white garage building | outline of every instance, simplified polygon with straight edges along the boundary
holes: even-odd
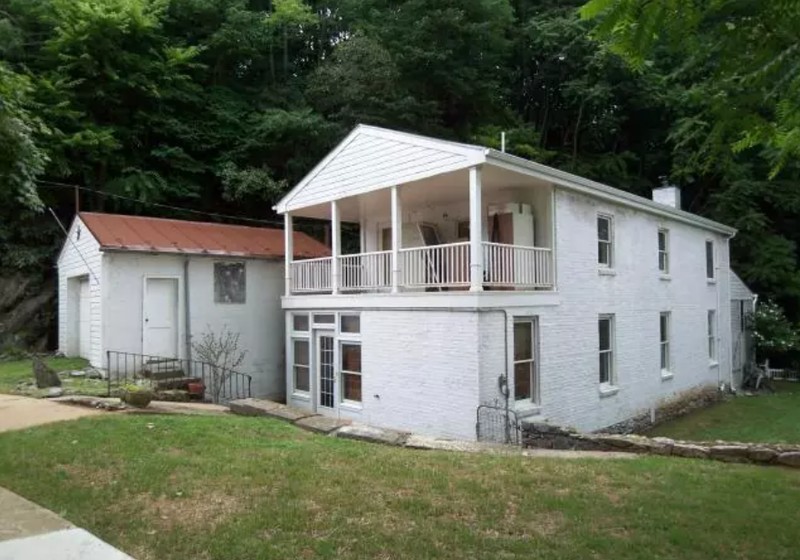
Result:
[[[123,352],[141,355],[186,359],[192,356],[191,342],[209,330],[218,333],[224,328],[240,335],[240,348],[247,350],[246,361],[237,369],[253,377],[252,392],[254,396],[282,396],[284,389],[283,360],[284,325],[279,300],[284,290],[284,235],[282,230],[275,229],[84,212],[75,218],[58,259],[59,283],[59,351],[65,355],[85,357],[94,367],[107,368],[107,352]],[[308,258],[328,255],[328,248],[303,233],[294,233],[294,255]]]

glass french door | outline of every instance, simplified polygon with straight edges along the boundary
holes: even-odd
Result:
[[[319,332],[316,337],[317,358],[318,394],[318,406],[325,408],[334,409],[336,404],[335,393],[335,371],[334,338],[331,333]]]

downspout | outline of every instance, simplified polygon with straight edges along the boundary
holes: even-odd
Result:
[[[730,321],[729,322],[727,330],[730,334],[727,345],[728,363],[727,365],[729,374],[730,391],[735,392],[733,369],[733,350],[732,331]],[[726,251],[728,266],[728,276],[726,280],[726,284],[728,288],[728,294],[727,303],[729,310],[728,314],[730,317],[730,241],[735,235],[735,233],[726,238]],[[718,328],[718,333],[720,332]],[[721,376],[721,371],[719,373]]]
[[[192,358],[192,349],[191,342],[192,338],[191,329],[190,300],[189,273],[189,267],[190,257],[186,256],[184,262],[183,272],[184,280],[184,303],[185,337],[185,353],[187,361],[190,362]]]

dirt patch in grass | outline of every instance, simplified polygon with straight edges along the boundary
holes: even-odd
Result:
[[[244,497],[219,490],[213,490],[188,496],[176,495],[171,497],[163,496],[154,498],[148,494],[140,494],[134,499],[140,505],[145,516],[151,520],[152,524],[160,530],[171,530],[176,528],[209,530],[215,528],[229,519],[234,515],[246,509],[246,501]]]
[[[118,469],[111,467],[101,467],[89,465],[73,464],[62,464],[57,468],[66,473],[72,483],[82,486],[95,487],[104,487],[117,483],[120,473]]]

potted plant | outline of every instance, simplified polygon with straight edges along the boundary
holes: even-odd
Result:
[[[132,384],[124,386],[121,395],[121,400],[130,405],[139,408],[144,408],[148,406],[153,399],[154,396],[152,391],[148,388]]]

